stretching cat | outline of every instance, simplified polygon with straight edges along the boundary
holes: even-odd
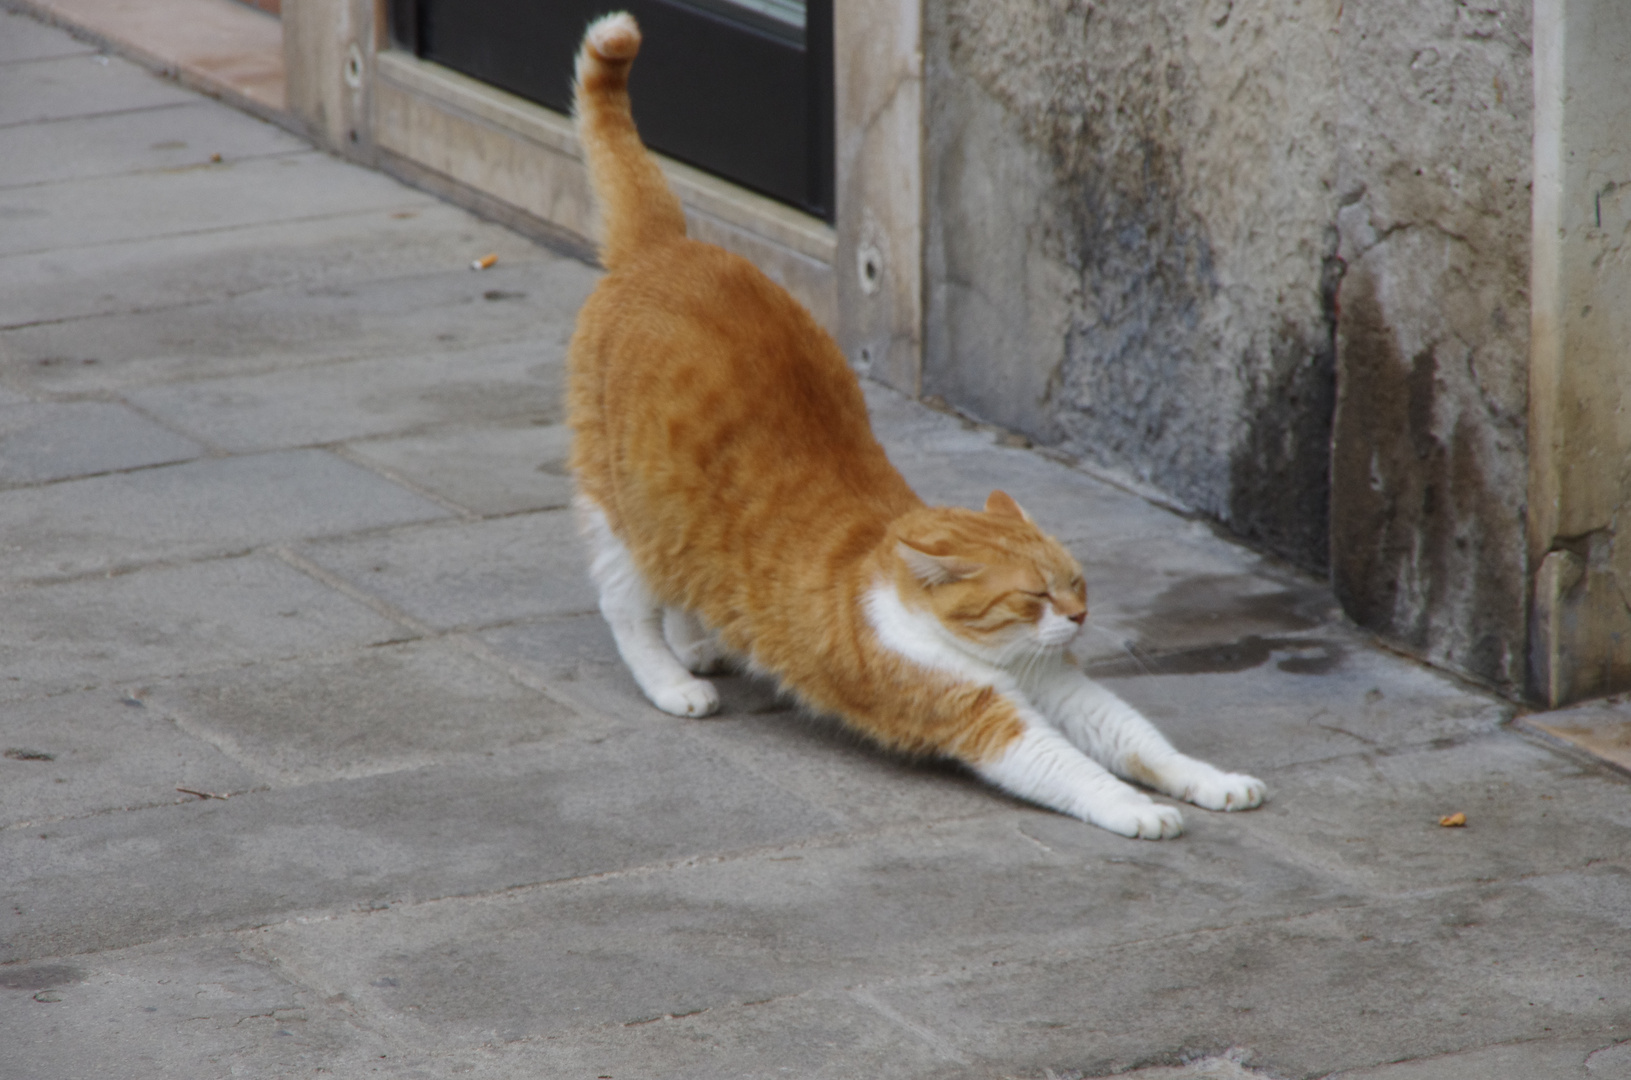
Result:
[[[1080,673],[1067,653],[1087,615],[1085,584],[1077,561],[1000,490],[979,511],[925,506],[889,462],[870,428],[860,387],[836,344],[788,294],[739,256],[687,238],[681,207],[641,142],[629,110],[626,79],[642,39],[632,16],[613,13],[590,25],[577,60],[576,119],[605,223],[601,255],[608,272],[582,310],[569,350],[569,393],[578,509],[604,614],[630,672],[656,707],[678,716],[706,716],[719,706],[714,686],[694,676],[730,656],[774,677],[811,709],[838,717],[889,748],[953,757],[1010,793],[1130,837],[1179,836],[1182,816],[1125,783],[1117,775],[1212,810],[1259,806],[1265,785],[1180,754],[1136,711]]]

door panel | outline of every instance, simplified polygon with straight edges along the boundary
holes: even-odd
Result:
[[[560,112],[570,112],[572,62],[586,24],[609,10],[627,10],[639,20],[645,42],[631,78],[632,106],[644,140],[656,150],[830,220],[832,216],[831,0],[808,3],[803,27],[795,24],[803,5],[783,0],[398,0],[392,4],[393,37],[418,55]]]

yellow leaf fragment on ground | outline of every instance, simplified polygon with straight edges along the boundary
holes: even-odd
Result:
[[[1439,826],[1448,827],[1464,827],[1468,821],[1464,812],[1456,812],[1456,813],[1439,818]]]

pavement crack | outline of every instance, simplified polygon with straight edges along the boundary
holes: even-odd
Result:
[[[847,992],[852,999],[882,1016],[898,1027],[908,1032],[925,1044],[938,1056],[955,1064],[966,1067],[972,1064],[968,1058],[959,1052],[950,1042],[933,1030],[908,1018],[879,1000],[870,991],[852,988]]]
[[[1351,738],[1369,747],[1376,747],[1380,745],[1374,740],[1349,730],[1338,724],[1320,722],[1318,718],[1323,715],[1330,715],[1326,710],[1321,709],[1308,719],[1307,723],[1322,730]]]
[[[627,1027],[641,1026],[667,1020],[674,1020],[697,1016],[710,1011],[707,1007],[703,1007],[681,1012],[669,1012],[623,1022],[622,1026]]]
[[[1021,825],[1016,825],[1016,832],[1022,837],[1050,855],[1057,855],[1058,853],[1050,846],[1038,838],[1032,835]]]

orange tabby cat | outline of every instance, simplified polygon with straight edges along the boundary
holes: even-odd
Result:
[[[953,757],[1009,792],[1131,837],[1178,836],[1182,816],[1116,778],[1117,774],[1214,810],[1252,808],[1265,796],[1261,780],[1222,771],[1177,752],[1141,715],[1077,671],[1066,650],[1087,616],[1085,583],[1076,560],[1002,492],[992,492],[983,512],[925,506],[892,466],[871,431],[859,385],[837,345],[799,304],[744,259],[687,237],[681,207],[638,137],[629,109],[626,80],[641,37],[632,17],[615,13],[590,26],[577,61],[576,118],[603,216],[605,277],[582,309],[568,355],[576,501],[605,617],[629,669],[652,703],[674,715],[705,716],[719,706],[713,684],[695,677],[728,655],[772,676],[813,710],[833,715],[890,748]]]

